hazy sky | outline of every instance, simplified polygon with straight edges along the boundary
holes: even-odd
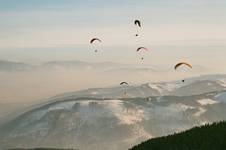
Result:
[[[135,63],[140,56],[135,52],[138,46],[146,46],[152,50],[145,54],[147,64],[166,64],[165,60],[169,60],[171,64],[181,60],[186,60],[199,65],[213,66],[219,63],[225,64],[226,48],[226,0],[123,0],[125,1],[117,0],[112,1],[100,0],[0,0],[0,59],[12,60],[30,62],[39,62],[53,60],[72,60],[101,61],[113,61]],[[95,47],[90,46],[89,41],[93,37],[98,37],[102,39],[103,43]],[[138,29],[133,23],[134,19],[140,19],[143,25],[142,29]],[[96,54],[93,51],[97,47],[100,53]],[[141,36],[137,38],[134,36],[138,31]],[[218,65],[220,68],[224,65]]]
[[[202,68],[199,72],[203,73],[202,69],[207,73],[226,73],[225,63],[226,64],[226,0],[116,0],[109,1],[105,0],[0,0],[0,60],[6,60],[19,61],[31,63],[40,63],[45,61],[60,60],[106,61],[130,63],[135,64],[146,64],[160,67],[168,67],[168,70],[173,71],[173,65],[180,61],[187,61],[193,65]],[[0,101],[27,101],[55,95],[64,92],[93,87],[105,86],[118,83],[122,80],[124,81],[124,76],[119,75],[120,79],[113,76],[94,74],[90,79],[84,78],[88,73],[77,70],[77,72],[38,72],[0,73]],[[98,37],[102,39],[102,44],[92,46],[88,43],[92,37]],[[137,53],[136,49],[141,46],[145,46],[151,50],[145,53]],[[135,19],[139,19],[143,22],[141,30],[133,24]],[[165,77],[158,77],[162,80],[170,80],[174,78],[163,74]],[[152,78],[149,74],[141,78],[145,82]],[[136,77],[131,77],[131,82],[138,82]],[[99,50],[98,53],[94,53],[95,48]],[[139,37],[133,36],[139,32]],[[139,60],[143,55],[144,61]]]

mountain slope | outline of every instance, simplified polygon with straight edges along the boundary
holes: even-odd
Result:
[[[214,77],[202,79],[202,77],[190,80],[188,79],[186,83],[182,83],[178,81],[167,83],[151,83],[139,85],[130,85],[126,87],[119,87],[119,86],[104,88],[97,88],[63,94],[51,98],[48,102],[37,105],[31,108],[5,124],[0,129],[0,145],[5,148],[26,147],[24,148],[41,147],[52,147],[67,148],[90,149],[97,150],[101,149],[116,150],[122,150],[127,149],[147,139],[175,133],[197,126],[226,119],[226,90],[223,82],[226,77]],[[189,92],[190,88],[202,89],[194,95]],[[208,86],[203,89],[202,85]],[[179,91],[175,95],[175,91]]]
[[[205,125],[200,127],[196,127],[187,131],[180,133],[163,137],[155,138],[152,139],[142,143],[130,149],[131,150],[166,150],[164,149],[173,150],[221,150],[226,149],[226,122],[222,122],[218,123],[214,123],[211,125]]]
[[[197,95],[210,92],[226,90],[226,75],[211,75],[207,76],[201,76],[193,78],[188,78],[184,84],[180,81],[167,82],[153,83],[147,83],[138,85],[130,84],[127,86],[122,87],[121,85],[111,87],[99,88],[92,88],[85,90],[73,92],[63,93],[65,94],[58,95],[52,98],[52,100],[59,101],[63,99],[71,99],[81,97],[88,97],[112,99],[119,98],[132,98],[141,97],[143,98],[155,96],[186,96]],[[126,95],[123,95],[124,91],[126,91]]]
[[[133,145],[152,137],[157,137],[185,130],[194,126],[201,125],[207,122],[212,122],[226,119],[226,104],[213,99],[226,91],[191,96],[181,97],[174,96],[152,97],[146,98],[120,99],[110,100],[112,99],[104,99],[85,98],[69,99],[62,101],[55,102],[33,109],[21,115],[4,125],[0,130],[0,144],[8,148],[23,147],[26,145],[27,148],[32,147],[60,147],[64,148],[71,147],[82,149],[108,149],[114,150],[123,149],[127,149]]]

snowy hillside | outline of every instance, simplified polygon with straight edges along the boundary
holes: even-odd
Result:
[[[226,92],[224,80],[226,76],[212,77],[204,77],[187,79],[185,83],[178,81],[166,83],[151,83],[139,85],[131,85],[124,87],[119,87],[99,88],[69,93],[57,96],[51,99],[47,103],[38,105],[30,110],[20,115],[0,128],[0,143],[4,148],[25,147],[56,147],[86,149],[92,149],[97,150],[101,149],[116,150],[124,150],[145,140],[151,138],[185,130],[197,125],[201,125],[207,123],[226,119]]]

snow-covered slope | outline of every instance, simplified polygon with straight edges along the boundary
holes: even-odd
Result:
[[[125,87],[115,87],[91,89],[59,95],[53,98],[47,103],[39,105],[24,113],[9,122],[4,124],[0,129],[0,145],[6,148],[21,147],[57,147],[101,150],[99,149],[117,150],[126,149],[149,138],[159,136],[166,135],[170,133],[178,132],[189,128],[209,122],[217,121],[226,119],[226,93],[224,81],[225,76],[220,77],[203,77],[192,79],[186,79],[185,84],[178,81],[167,83],[153,83],[138,85],[132,85]]]
[[[203,76],[192,78],[186,79],[185,82],[179,81],[168,82],[156,83],[147,83],[139,85],[130,84],[130,82],[128,86],[121,87],[120,85],[111,87],[103,88],[94,88],[81,91],[65,93],[54,97],[52,99],[56,100],[54,101],[65,99],[71,99],[79,97],[90,97],[106,99],[105,98],[111,99],[118,98],[128,98],[143,97],[143,98],[151,96],[163,96],[167,95],[178,96],[187,96],[201,94],[215,91],[219,91],[226,90],[226,75],[209,75],[207,76]],[[126,91],[126,95],[124,94]]]

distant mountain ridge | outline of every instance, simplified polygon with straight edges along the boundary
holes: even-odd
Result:
[[[149,66],[136,65],[132,64],[128,64],[109,62],[90,62],[74,60],[75,61],[51,61],[42,63],[38,65],[33,65],[26,63],[18,62],[14,61],[0,60],[0,71],[24,71],[38,69],[81,69],[85,70],[94,69],[100,69],[104,71],[114,71],[119,70],[117,71],[129,69],[128,70],[138,69],[142,69],[146,70],[148,69],[153,70],[153,67]]]
[[[25,63],[18,62],[6,61],[0,60],[0,72],[1,70],[4,71],[19,71],[28,70],[32,69],[33,66]]]
[[[226,90],[226,75],[205,75],[203,76],[195,77],[186,79],[185,83],[180,82],[182,81],[163,82],[155,83],[133,84],[132,83],[125,87],[118,85],[110,87],[100,88],[90,88],[90,89],[73,92],[64,93],[56,96],[51,99],[54,99],[59,100],[62,98],[67,98],[72,99],[70,98],[85,97],[106,98],[110,99],[113,98],[122,98],[122,95],[123,96],[123,89],[126,90],[127,95],[123,97],[123,98],[131,98],[142,97],[142,98],[154,96],[186,96],[197,95],[210,92]]]
[[[46,69],[58,70],[61,69],[71,69],[71,70],[75,69],[90,70],[100,70],[105,73],[113,73],[117,72],[124,73],[136,73],[133,71],[152,73],[160,73],[168,70],[158,66],[141,64],[130,64],[114,62],[107,61],[105,62],[90,62],[77,60],[65,61],[50,61],[41,63],[36,65],[22,62],[4,60],[0,60],[0,71],[25,71],[29,70]],[[203,73],[204,72],[206,72],[210,69],[200,66],[195,66],[194,64],[193,68],[194,72],[201,69]]]

